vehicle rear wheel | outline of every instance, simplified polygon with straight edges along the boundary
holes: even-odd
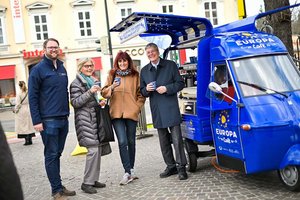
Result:
[[[186,170],[190,172],[195,172],[197,167],[197,158],[196,153],[190,152],[189,152],[187,147],[186,146],[187,144],[188,146],[187,141],[185,141],[184,149],[187,160]]]
[[[299,171],[300,173],[300,167],[298,166],[288,166],[282,169],[278,170],[278,174],[280,178],[280,179],[287,188],[292,191],[300,191],[300,176]]]
[[[187,169],[187,171],[191,172],[195,172],[197,168],[197,157],[195,153],[188,153],[187,157],[187,161],[188,163],[186,167]]]

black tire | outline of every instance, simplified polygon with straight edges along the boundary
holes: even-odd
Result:
[[[188,163],[186,167],[187,169],[187,171],[191,172],[195,172],[197,168],[197,157],[195,153],[188,153],[187,156],[187,161]]]
[[[285,186],[285,187],[291,191],[300,191],[300,167],[298,166],[288,166],[282,169],[278,170],[278,174],[280,179]]]
[[[197,167],[197,157],[195,153],[191,152],[188,151],[187,145],[190,145],[186,143],[188,143],[187,138],[184,142],[184,149],[187,161],[186,170],[190,172],[195,172]]]

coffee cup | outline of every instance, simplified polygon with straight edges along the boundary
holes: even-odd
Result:
[[[100,81],[96,81],[95,80],[94,85],[99,85],[97,86],[101,87],[101,82]]]
[[[118,83],[118,85],[120,85],[121,79],[120,77],[115,77],[114,81]]]
[[[156,89],[156,81],[152,81],[151,83],[153,88]]]

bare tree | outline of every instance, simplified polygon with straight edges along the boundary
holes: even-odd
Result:
[[[292,30],[293,34],[300,35],[300,12],[298,12],[297,16],[294,22],[292,22]]]
[[[274,14],[268,19],[270,24],[273,28],[274,29],[274,33],[273,34],[280,38],[287,48],[288,52],[293,56],[294,54],[293,49],[292,38],[291,17],[291,13],[289,9],[278,13]],[[290,5],[289,0],[264,0],[265,9],[266,11]]]

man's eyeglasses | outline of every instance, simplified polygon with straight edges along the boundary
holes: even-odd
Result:
[[[94,68],[94,65],[83,65],[83,67],[87,69],[90,68]]]
[[[56,50],[60,48],[57,46],[49,46],[51,47],[45,47],[50,50]]]

